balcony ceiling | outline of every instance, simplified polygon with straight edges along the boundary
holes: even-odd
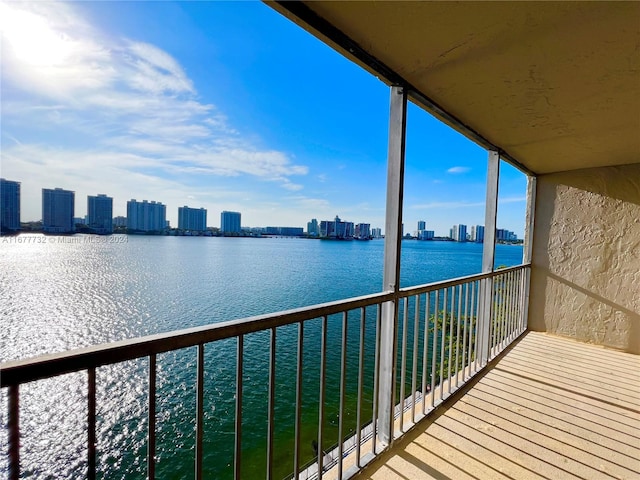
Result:
[[[498,148],[510,159],[537,174],[591,167],[640,163],[640,2],[410,2],[316,1],[268,3],[273,7],[387,83],[405,83],[418,92],[412,100],[467,136],[488,148]]]

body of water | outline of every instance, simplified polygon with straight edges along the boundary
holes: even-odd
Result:
[[[342,242],[281,238],[230,238],[123,236],[97,237],[93,236],[53,237],[25,235],[0,238],[0,316],[3,333],[0,343],[0,360],[6,361],[146,335],[203,325],[377,292],[381,291],[384,241]],[[21,394],[23,472],[26,478],[83,478],[86,470],[86,373],[82,372],[23,386]],[[146,465],[147,359],[98,369],[98,465],[104,479],[145,479]],[[158,356],[157,478],[193,478],[195,348]],[[230,478],[232,474],[235,360],[235,339],[205,346],[205,446],[204,467],[207,478]],[[245,338],[244,378],[243,477],[254,478],[264,469],[267,399],[268,332],[259,332]],[[477,273],[481,270],[482,245],[471,243],[403,241],[402,250],[401,286],[410,286]],[[291,471],[296,342],[297,329],[293,326],[277,329],[276,456],[277,474],[283,477]],[[313,455],[311,440],[317,436],[319,321],[305,326],[304,350],[303,453],[305,461]],[[328,377],[326,409],[328,445],[336,429],[338,390],[336,372],[339,359],[341,325],[338,318],[329,324]],[[497,245],[496,265],[515,265],[522,262],[522,247]],[[1,392],[2,443],[6,445],[6,391]],[[372,374],[373,349],[367,349],[367,371]],[[6,457],[0,458],[0,472],[6,470]],[[355,321],[348,334],[357,337]],[[365,381],[365,398],[371,387]]]

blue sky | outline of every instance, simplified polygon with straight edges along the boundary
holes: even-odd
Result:
[[[338,214],[342,219],[384,228],[389,90],[384,84],[265,5],[255,2],[2,2],[0,14],[2,33],[2,154],[0,167],[1,177],[22,182],[22,221],[41,219],[41,188],[62,187],[76,191],[76,217],[86,214],[86,196],[104,192],[114,198],[114,215],[126,215],[126,201],[132,198],[160,201],[167,205],[167,218],[176,226],[178,206],[207,207],[209,226],[218,226],[221,210],[240,210],[244,226],[304,226],[312,218],[331,219]],[[419,219],[441,236],[455,223],[483,224],[487,152],[414,106],[409,106],[404,214],[405,232],[413,232]],[[502,163],[498,225],[523,236],[525,175]]]

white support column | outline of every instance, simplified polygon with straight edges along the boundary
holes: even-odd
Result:
[[[523,256],[523,264],[531,263],[532,259],[533,238],[535,214],[537,177],[533,176],[527,176],[527,194],[526,217]],[[523,330],[527,328],[528,322],[531,269],[527,269],[524,273],[524,277],[521,312],[522,312],[522,323],[521,327]]]
[[[483,249],[482,272],[486,273],[494,271],[495,254],[496,228],[500,157],[498,152],[489,150],[487,176],[485,223],[485,231]],[[493,279],[482,280],[482,308],[478,326],[480,334],[479,351],[480,368],[487,364],[490,353],[489,348],[491,323],[493,307]]]
[[[525,228],[523,255],[523,263],[530,263],[532,258],[532,252],[533,234],[535,214],[536,192],[537,178],[534,176],[527,176],[527,196]]]
[[[390,94],[390,111],[387,184],[384,260],[383,291],[399,292],[403,196],[406,126],[407,92],[405,88],[400,86],[392,86]],[[393,439],[393,432],[395,397],[395,367],[398,305],[397,299],[392,302],[387,302],[382,305],[379,360],[378,431],[378,439],[382,445],[389,445]]]

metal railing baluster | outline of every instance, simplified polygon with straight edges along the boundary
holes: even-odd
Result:
[[[508,275],[509,279],[508,284],[508,293],[506,309],[507,311],[505,321],[506,324],[505,327],[504,344],[503,349],[506,348],[507,343],[511,336],[512,331],[511,326],[511,321],[513,313],[512,309],[513,305],[512,301],[513,299],[513,284],[514,278],[510,271],[507,275]]]
[[[433,410],[435,403],[435,390],[436,368],[437,363],[436,360],[437,356],[438,338],[438,329],[439,307],[439,290],[435,290],[435,295],[434,320],[433,334],[432,351],[431,358],[432,362],[431,383],[430,387],[431,393],[431,400],[430,405]]]
[[[88,369],[88,388],[87,399],[88,403],[87,422],[87,440],[88,444],[87,453],[88,466],[87,477],[90,480],[94,480],[96,477],[96,374],[95,367]]]
[[[299,476],[300,458],[301,422],[302,385],[303,353],[304,325],[302,321],[298,325],[297,363],[296,374],[296,394],[295,417],[294,436],[295,434],[294,455],[294,479],[298,480]]]
[[[491,279],[491,297],[490,304],[491,302],[490,317],[490,327],[489,342],[488,353],[485,364],[484,361],[482,366],[485,366],[494,357],[495,345],[497,336],[496,331],[496,319],[498,318],[499,310],[497,305],[498,297],[496,293],[498,283],[500,280],[499,276],[498,276]]]
[[[503,334],[501,340],[501,352],[507,346],[507,342],[511,335],[511,326],[510,324],[512,316],[512,289],[513,277],[510,271],[506,274],[507,280],[507,286],[505,302],[504,325],[504,329]]]
[[[523,332],[526,328],[525,322],[526,320],[526,311],[529,307],[526,304],[528,298],[527,289],[527,280],[529,273],[529,268],[520,270],[520,276],[519,291],[518,312],[518,316],[517,323],[518,333]]]
[[[156,442],[156,381],[157,359],[156,354],[151,354],[149,357],[149,368],[148,381],[149,385],[148,394],[148,436],[147,459],[147,472],[148,480],[155,480],[155,464]]]
[[[497,279],[499,282],[499,277],[495,277],[491,280],[486,280],[490,294],[489,302],[490,306],[488,310],[489,315],[488,319],[489,323],[489,334],[487,344],[488,346],[487,351],[486,364],[483,358],[482,368],[493,358],[493,355],[496,337],[496,324],[495,319],[497,318],[498,310],[495,305],[496,297]]]
[[[361,307],[359,347],[358,379],[357,394],[356,417],[356,466],[361,467],[361,428],[362,424],[361,420],[362,406],[362,398],[364,369],[364,353],[365,333],[366,311],[365,307]]]
[[[374,378],[372,406],[372,424],[373,428],[372,445],[372,452],[375,456],[378,452],[377,449],[378,427],[377,423],[378,413],[379,368],[380,344],[381,310],[382,306],[381,304],[377,304],[376,311],[375,338],[374,367]]]
[[[474,363],[475,365],[475,359],[477,355],[476,345],[477,331],[477,313],[476,300],[477,282],[473,281],[471,285],[470,312],[468,347],[468,360],[469,378],[475,373]]]
[[[455,285],[451,287],[450,311],[449,334],[448,361],[447,376],[448,380],[447,385],[448,395],[451,395],[452,376],[453,336],[454,327],[455,311],[455,296],[456,290]]]
[[[346,389],[346,375],[347,353],[348,314],[348,312],[343,312],[342,331],[341,356],[340,381],[339,408],[338,429],[338,479],[342,479],[343,473],[343,466],[344,440],[343,436],[344,428],[344,408]]]
[[[519,331],[521,332],[527,329],[528,325],[528,304],[530,296],[529,290],[530,288],[530,281],[531,271],[530,267],[528,267],[522,271],[521,300],[520,304],[521,308],[519,323]]]
[[[462,300],[463,296],[462,293],[462,289],[463,285],[461,283],[458,287],[458,299],[457,320],[456,331],[455,358],[455,388],[457,389],[459,385],[459,378],[460,340],[461,322]]]
[[[506,274],[502,274],[498,277],[498,287],[500,291],[495,293],[499,302],[496,309],[496,329],[494,345],[494,358],[502,348],[502,340],[504,336],[505,326],[506,305],[508,284],[508,280]]]
[[[411,395],[411,419],[414,424],[416,420],[415,414],[417,386],[417,376],[418,354],[419,327],[420,311],[420,295],[415,295],[415,303],[413,335],[413,355],[412,372]]]
[[[443,299],[442,322],[441,344],[440,347],[440,372],[439,370],[440,383],[439,387],[440,393],[440,402],[442,402],[444,398],[444,371],[446,348],[446,331],[448,311],[447,308],[447,303],[448,287],[443,289]]]
[[[520,320],[522,309],[523,287],[524,271],[522,270],[517,272],[516,277],[516,283],[514,286],[516,292],[515,296],[517,297],[514,301],[514,340],[520,333]]]
[[[514,273],[513,298],[513,332],[512,339],[516,340],[514,339],[519,335],[518,328],[518,320],[520,309],[519,309],[521,294],[521,290],[520,286],[522,282],[522,270]]]
[[[466,381],[468,372],[467,369],[468,362],[467,361],[467,338],[469,325],[469,290],[472,284],[467,282],[464,286],[465,295],[464,293],[464,312],[463,310],[464,323],[462,341],[463,341],[461,358],[462,362],[462,379],[463,383]]]
[[[323,463],[324,459],[323,444],[324,404],[325,402],[326,365],[327,333],[327,329],[328,323],[326,315],[322,317],[321,338],[320,374],[319,391],[319,403],[318,426],[318,478],[322,480],[323,474]]]
[[[204,371],[205,367],[204,362],[204,344],[198,344],[197,349],[197,372],[196,395],[196,427],[195,450],[195,480],[201,480],[203,477],[203,431],[204,415],[203,417],[204,407],[203,403],[204,399]]]
[[[242,417],[243,391],[244,335],[239,335],[237,338],[236,365],[236,384],[235,407],[234,440],[234,478],[239,479],[243,476],[241,475],[242,455]]]
[[[483,332],[481,324],[481,318],[480,318],[484,311],[484,307],[483,289],[482,280],[479,280],[476,284],[476,301],[474,306],[476,314],[474,345],[474,365],[473,372],[475,373],[479,370],[481,363],[481,353],[480,349],[482,348],[481,343],[483,335]]]
[[[425,318],[423,337],[423,349],[422,382],[422,414],[426,415],[426,401],[428,374],[428,361],[429,331],[429,322],[430,300],[430,291],[425,294],[425,313],[424,320]]]
[[[276,327],[271,327],[270,343],[269,366],[268,404],[267,447],[267,469],[266,476],[268,480],[273,479],[273,457],[274,455],[273,448],[275,413],[275,386],[276,364]]]
[[[408,308],[408,297],[403,298],[403,321],[402,326],[401,365],[400,382],[399,403],[400,407],[399,424],[399,431],[403,433],[404,420],[404,410],[405,398],[406,368],[407,340]]]
[[[510,277],[509,273],[503,274],[503,286],[504,284],[501,302],[501,308],[502,312],[500,321],[501,331],[499,339],[499,347],[496,353],[497,354],[503,350],[504,342],[506,340],[508,327],[509,303],[510,298],[509,295],[510,281]]]
[[[8,390],[8,425],[9,475],[9,480],[18,480],[20,476],[20,438],[19,415],[19,385],[11,385]]]
[[[505,341],[505,349],[507,345],[514,337],[515,326],[513,321],[515,317],[515,313],[514,308],[516,295],[517,295],[515,287],[516,283],[516,276],[512,271],[510,274],[509,301],[508,329],[507,339],[506,337]]]

